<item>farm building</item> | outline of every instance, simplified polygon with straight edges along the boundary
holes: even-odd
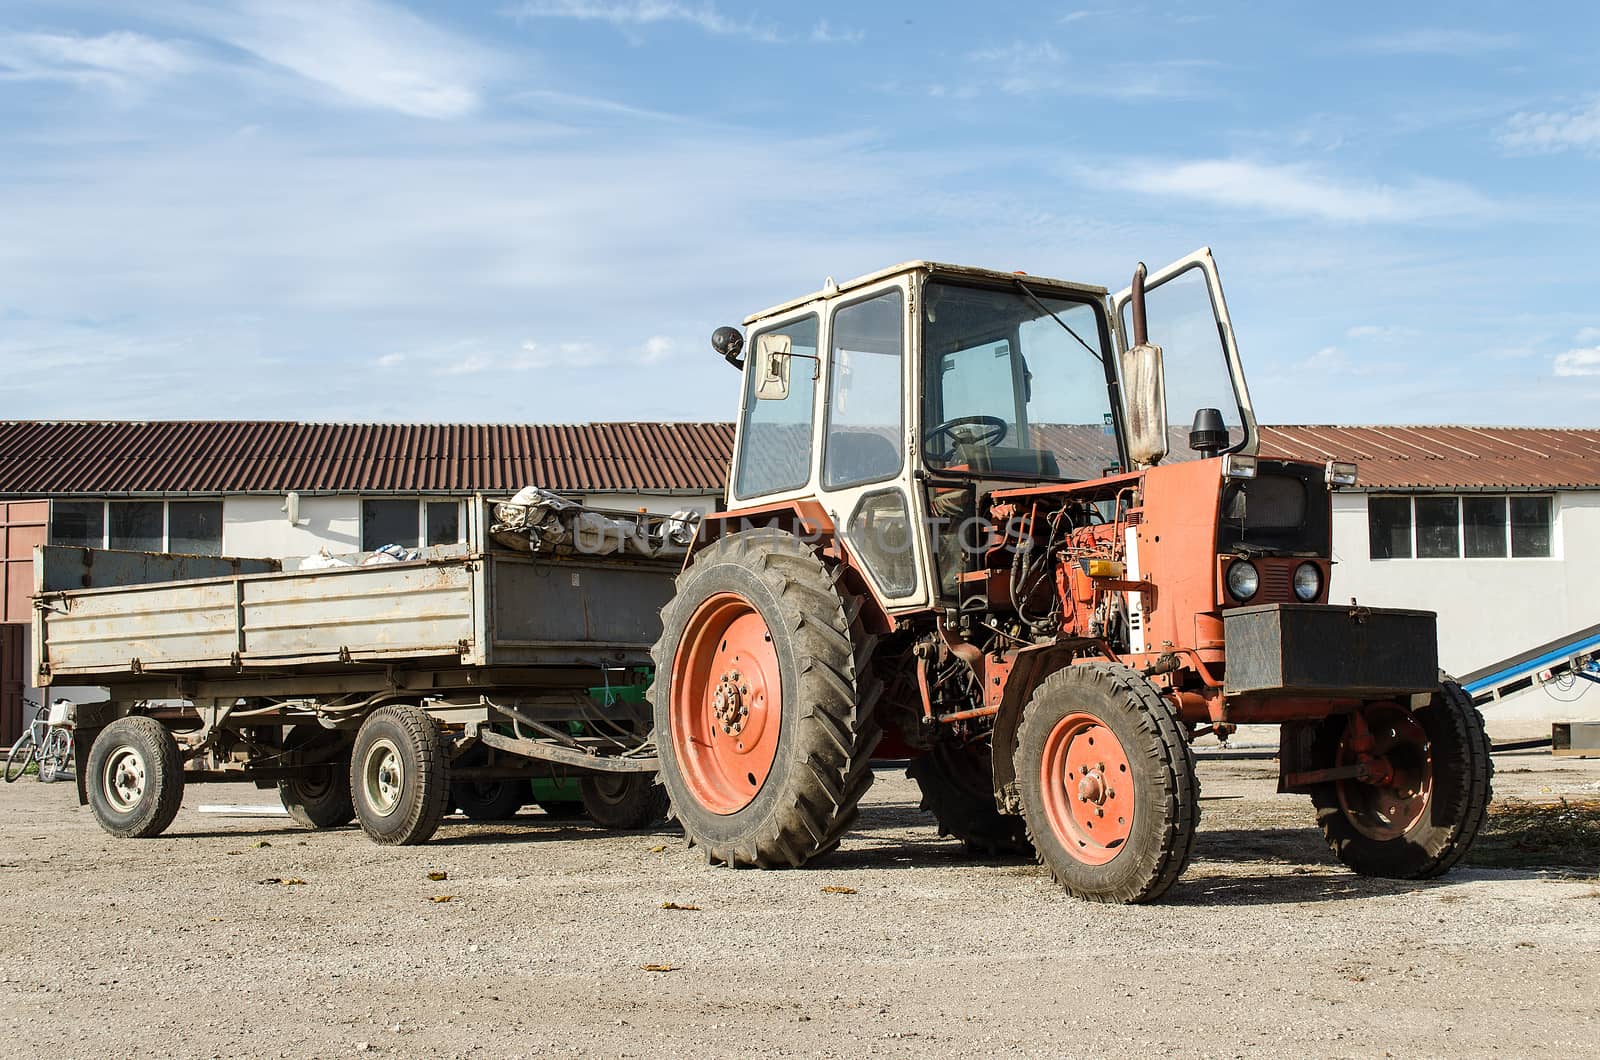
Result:
[[[307,424],[280,422],[12,422],[0,423],[0,520],[7,539],[5,628],[0,640],[8,732],[18,723],[25,668],[20,625],[28,619],[31,547],[36,542],[280,559],[290,566],[319,552],[350,553],[393,543],[409,547],[462,541],[465,499],[539,485],[609,508],[661,512],[718,506],[734,437],[731,423],[609,423],[578,425]],[[1360,465],[1360,485],[1334,495],[1334,599],[1438,611],[1441,665],[1461,675],[1600,621],[1600,430],[1390,426],[1280,426],[1262,428],[1262,453],[1317,461],[1354,460]]]

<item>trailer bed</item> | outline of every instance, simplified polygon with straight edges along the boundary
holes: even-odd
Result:
[[[85,581],[84,570],[107,571],[109,553],[44,546],[36,564],[38,614],[34,627],[36,666],[44,682],[110,683],[156,675],[220,676],[230,674],[425,665],[474,667],[601,666],[644,665],[660,630],[659,609],[670,599],[677,562],[636,557],[530,554],[489,549],[444,551],[416,561],[292,571],[242,570],[178,581],[160,579],[181,561],[192,570],[199,558],[137,554],[139,563],[124,559],[113,578],[150,578],[146,583],[67,588]]]

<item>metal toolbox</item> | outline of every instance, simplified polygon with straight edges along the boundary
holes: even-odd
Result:
[[[1307,604],[1269,604],[1224,611],[1226,658],[1225,694],[1275,694],[1367,699],[1434,691],[1438,686],[1436,614],[1429,611]]]

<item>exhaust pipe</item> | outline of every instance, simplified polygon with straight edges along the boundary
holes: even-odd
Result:
[[[1147,272],[1146,264],[1140,261],[1135,269],[1131,285],[1132,344],[1136,346],[1148,344],[1145,295],[1145,283]]]

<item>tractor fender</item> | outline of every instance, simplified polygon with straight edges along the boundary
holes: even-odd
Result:
[[[897,625],[887,611],[887,604],[858,563],[822,505],[814,499],[799,498],[741,509],[712,513],[703,518],[685,561],[686,570],[696,554],[723,536],[744,531],[761,530],[788,534],[815,548],[833,571],[841,587],[860,601],[860,625],[865,632],[881,636],[893,631]]]
[[[1024,707],[1038,684],[1051,674],[1072,664],[1079,649],[1058,644],[1028,646],[1018,651],[1007,674],[992,732],[992,774],[996,803],[1005,813],[1018,814],[1022,813],[1021,797],[1016,785],[1013,758],[1016,747],[1015,738]]]

